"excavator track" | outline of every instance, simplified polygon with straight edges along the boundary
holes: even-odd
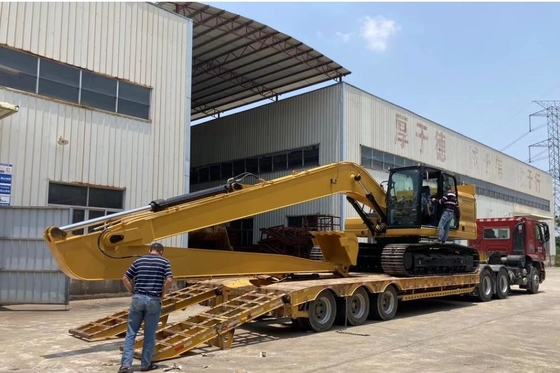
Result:
[[[416,243],[414,244],[390,244],[384,247],[381,257],[381,263],[384,273],[390,275],[403,277],[429,275],[437,275],[469,273],[473,272],[477,269],[479,262],[479,255],[477,251],[470,247],[456,244],[426,243]]]

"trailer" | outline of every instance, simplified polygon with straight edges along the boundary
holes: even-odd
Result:
[[[461,244],[456,241],[477,240],[475,186],[458,184],[455,177],[443,170],[424,165],[390,169],[387,192],[362,166],[349,162],[337,162],[267,181],[247,172],[229,180],[225,185],[164,200],[154,200],[146,206],[60,227],[46,227],[44,237],[61,270],[70,277],[89,281],[121,278],[135,258],[144,255],[150,242],[182,233],[205,231],[196,240],[210,233],[222,234],[224,230],[211,228],[227,222],[339,193],[343,194],[360,217],[346,219],[344,231],[312,231],[315,250],[311,259],[287,255],[231,251],[225,243],[223,251],[204,248],[165,248],[165,256],[170,260],[175,279],[198,279],[194,284],[166,296],[163,301],[153,360],[158,361],[176,357],[203,344],[227,348],[231,346],[236,328],[263,315],[291,319],[295,326],[316,332],[327,332],[335,323],[352,326],[361,325],[369,319],[391,320],[397,312],[399,302],[455,295],[475,295],[479,301],[488,301],[496,291],[496,284],[503,280],[503,267],[513,269],[515,251],[495,264],[495,254],[482,258],[475,246]],[[95,340],[124,335],[128,313],[124,311],[70,330],[70,334],[86,340]],[[437,229],[435,225],[443,211],[430,202],[442,197],[444,190],[453,190],[458,202],[447,242],[436,241]],[[167,323],[169,314],[203,302],[210,302],[211,308],[173,325]],[[537,261],[529,255],[523,268],[534,275]],[[143,340],[137,339],[134,353],[139,356]],[[549,231],[539,225],[545,238]],[[358,238],[368,238],[368,243],[360,243]],[[258,180],[253,185],[246,181],[251,178]],[[74,233],[85,228],[85,234]]]

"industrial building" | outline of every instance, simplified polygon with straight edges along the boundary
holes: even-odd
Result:
[[[57,267],[42,239],[42,229],[51,224],[67,224],[146,204],[155,197],[165,197],[188,192],[189,184],[184,171],[189,168],[190,118],[190,66],[192,59],[192,21],[149,3],[4,3],[0,4],[0,101],[18,107],[18,112],[0,121],[0,162],[10,166],[10,184],[2,189],[4,206],[0,208],[2,265],[0,271],[0,303],[24,302],[53,303],[66,302],[71,285],[79,292],[105,291],[107,284],[71,284]],[[168,241],[178,247],[183,243],[179,237]]]
[[[477,184],[479,217],[521,214],[549,217],[553,208],[552,184],[550,175],[341,81],[350,71],[294,38],[255,21],[207,5],[193,3],[1,3],[0,10],[0,201],[1,234],[0,303],[68,303],[68,296],[119,291],[121,284],[72,282],[60,272],[41,238],[45,226],[63,225],[142,206],[157,198],[166,198],[216,185],[241,172],[250,171],[268,180],[295,171],[344,159],[363,164],[378,181],[385,180],[387,167],[423,162],[455,172],[461,181]],[[243,244],[257,244],[261,228],[276,225],[298,226],[306,216],[327,216],[338,225],[354,213],[340,195],[233,222],[243,234]],[[191,121],[220,114],[267,98],[274,102],[257,108],[205,122],[191,128]],[[283,94],[331,80],[334,85],[282,100]],[[165,240],[166,245],[187,246],[186,236]],[[549,253],[553,258],[556,249],[551,245]]]
[[[191,190],[195,191],[218,185],[227,179],[243,172],[252,172],[264,179],[270,179],[315,166],[344,160],[358,163],[365,167],[380,183],[388,178],[388,167],[403,166],[421,163],[444,169],[455,174],[459,182],[477,185],[477,217],[503,217],[515,215],[531,215],[546,221],[552,226],[553,193],[551,175],[545,172],[488,147],[405,109],[343,82],[291,98],[197,125],[192,127]],[[246,245],[258,243],[261,228],[280,225],[301,226],[305,220],[313,219],[315,228],[319,221],[333,220],[335,226],[343,224],[346,217],[357,216],[355,211],[343,196],[332,196],[245,219],[235,226],[249,232],[243,235]],[[555,246],[551,245],[549,253],[554,260]],[[213,136],[218,132],[224,136]]]

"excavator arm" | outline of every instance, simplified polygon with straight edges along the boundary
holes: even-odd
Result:
[[[243,180],[229,180],[226,185],[163,200],[156,200],[146,206],[83,222],[61,227],[49,227],[45,229],[44,237],[61,270],[70,277],[85,280],[120,279],[133,259],[147,252],[147,245],[153,241],[189,232],[336,194],[345,194],[352,204],[358,202],[376,211],[379,218],[375,223],[368,219],[364,222],[376,235],[383,232],[386,213],[385,191],[362,166],[349,162],[339,162],[296,173],[269,181],[261,181],[253,185],[243,184]],[[350,233],[338,232],[315,232],[315,238],[321,247],[325,262],[280,255],[233,252],[179,248],[166,248],[165,255],[172,264],[175,278],[224,276],[233,275],[306,273],[313,272],[333,272],[346,275],[349,267],[356,263],[358,247],[356,236]],[[84,234],[72,233],[85,228]]]

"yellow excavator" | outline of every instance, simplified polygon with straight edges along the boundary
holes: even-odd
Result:
[[[453,242],[440,243],[433,240],[437,235],[437,223],[441,214],[438,204],[432,204],[432,197],[441,198],[445,187],[450,186],[457,195],[460,212],[452,222],[449,237],[450,241],[476,239],[476,216],[475,187],[471,185],[458,185],[456,178],[445,171],[421,164],[391,169],[387,182],[379,183],[362,167],[352,162],[338,162],[298,172],[272,180],[264,180],[253,174],[245,173],[228,180],[224,185],[163,200],[155,200],[145,206],[61,227],[46,227],[44,237],[61,270],[71,278],[83,280],[120,279],[133,260],[147,253],[149,244],[154,241],[223,224],[232,221],[336,194],[344,194],[359,216],[346,219],[344,231],[313,231],[314,243],[320,248],[324,261],[285,255],[212,250],[192,248],[166,248],[165,256],[171,261],[175,279],[262,275],[284,276],[306,273],[332,273],[345,278],[351,271],[378,272],[394,276],[415,276],[470,273],[476,271],[479,261],[478,252],[473,248]],[[358,237],[367,238],[368,243],[358,243]]]

